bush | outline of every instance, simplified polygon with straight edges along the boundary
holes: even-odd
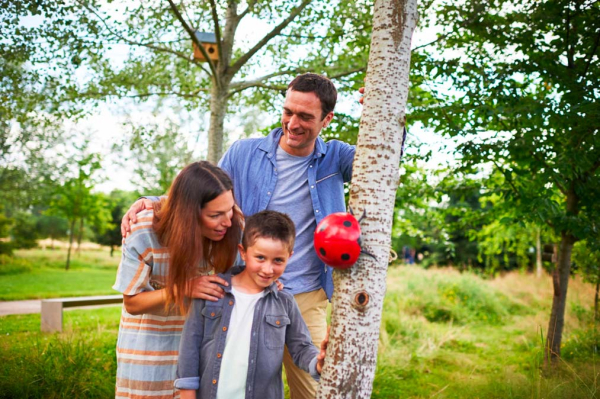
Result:
[[[105,398],[114,397],[114,380],[116,373],[116,365],[114,359],[114,336],[105,333],[106,337],[99,336],[91,337],[74,336],[68,337],[54,336],[47,338],[38,335],[35,341],[25,340],[20,347],[0,348],[0,354],[4,361],[0,365],[0,373],[3,377],[0,381],[0,398]]]
[[[5,254],[0,254],[0,275],[13,275],[30,272],[32,270],[32,266],[30,262],[25,259],[12,257]]]

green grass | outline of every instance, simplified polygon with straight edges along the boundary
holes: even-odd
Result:
[[[65,270],[65,266],[67,254],[65,250],[38,250],[16,251],[15,258],[0,256],[0,300],[6,301],[13,300],[36,299],[58,297],[114,294],[117,293],[111,288],[114,283],[117,269],[120,258],[120,252],[115,251],[115,255],[111,258],[108,249],[101,251],[83,251],[79,254],[72,254],[72,259],[69,271]]]
[[[414,267],[391,267],[388,274],[388,285],[381,325],[378,362],[372,397],[377,399],[410,398],[529,398],[541,399],[564,398],[599,398],[600,362],[597,351],[600,337],[592,321],[593,288],[575,278],[570,282],[562,351],[563,359],[553,372],[543,371],[543,346],[552,296],[550,277],[538,280],[528,274],[514,273],[492,280],[484,280],[471,274],[444,269],[425,270]],[[40,315],[5,316],[0,319],[0,398],[114,398],[115,349],[120,311],[119,307],[65,311],[65,332],[60,334],[40,333]],[[60,254],[53,252],[51,257],[40,250],[18,254],[23,259],[45,265],[28,268],[29,263],[15,266],[25,271],[0,276],[13,278],[72,273],[77,271],[97,282],[94,271],[110,271],[109,288],[117,268],[107,254],[94,252],[82,254],[81,263],[68,273],[59,268]]]
[[[600,358],[595,351],[600,339],[591,322],[592,288],[578,281],[572,281],[562,350],[563,358],[559,366],[551,375],[543,375],[543,344],[552,296],[549,277],[540,282],[530,275],[514,273],[492,281],[483,280],[473,275],[446,270],[432,270],[405,267],[389,269],[388,277],[388,290],[384,302],[377,369],[372,398],[600,398]]]
[[[14,315],[1,318],[0,329],[0,376],[0,398],[113,398],[116,370],[116,359],[115,348],[121,307],[107,307],[93,310],[73,310],[65,312],[64,319],[65,333],[57,334],[40,333],[40,315]]]

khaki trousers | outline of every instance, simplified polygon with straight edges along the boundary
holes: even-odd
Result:
[[[302,316],[310,332],[313,344],[318,348],[325,337],[327,328],[326,311],[328,301],[324,289],[320,289],[310,292],[298,294],[294,296],[300,310]],[[296,366],[293,361],[286,347],[284,353],[283,361],[291,399],[315,399],[318,384],[310,375]]]

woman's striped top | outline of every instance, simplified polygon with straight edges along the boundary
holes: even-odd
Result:
[[[144,314],[140,315],[130,315],[123,306],[117,345],[117,365],[116,398],[128,398],[135,399],[148,397],[154,399],[178,398],[179,396],[172,384],[175,379],[180,338],[185,319],[175,310],[165,315]],[[163,288],[168,269],[169,257],[167,249],[159,244],[158,238],[152,228],[153,210],[138,213],[138,222],[132,226],[131,233],[124,242],[121,262],[118,271],[114,289],[126,295],[135,295],[142,292]]]

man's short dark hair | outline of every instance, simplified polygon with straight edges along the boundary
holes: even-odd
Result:
[[[288,86],[288,90],[290,89],[295,91],[307,93],[310,92],[314,92],[321,102],[322,113],[321,120],[322,120],[331,112],[332,112],[336,104],[337,98],[337,91],[331,80],[326,77],[312,73],[306,73],[297,76]]]
[[[268,238],[280,241],[286,245],[290,252],[293,250],[296,235],[294,223],[287,215],[279,212],[265,210],[246,218],[245,226],[242,241],[242,246],[246,250],[255,243],[258,238]]]

